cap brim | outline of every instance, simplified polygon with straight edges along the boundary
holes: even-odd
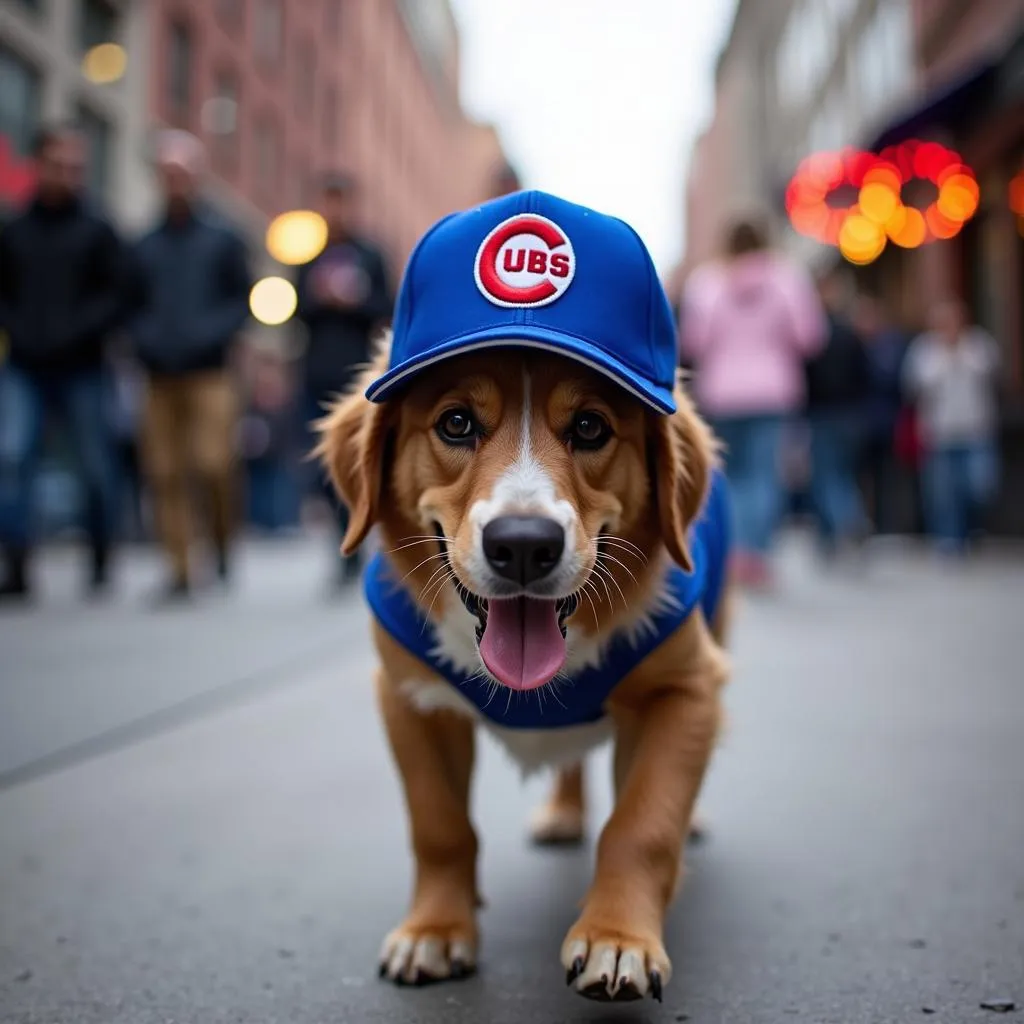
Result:
[[[411,358],[391,368],[368,387],[364,395],[372,402],[383,402],[415,376],[431,366],[459,355],[495,348],[525,348],[551,352],[575,361],[608,378],[659,413],[672,414],[677,410],[672,390],[652,384],[623,363],[591,343],[573,336],[531,325],[517,325],[513,328],[506,326],[452,339],[436,347],[427,355]]]

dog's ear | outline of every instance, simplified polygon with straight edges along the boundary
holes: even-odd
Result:
[[[340,397],[314,425],[320,439],[311,454],[325,467],[338,494],[348,510],[348,525],[341,546],[342,554],[349,555],[356,551],[377,520],[384,479],[387,443],[390,424],[390,411],[386,405],[372,403],[364,397],[365,388],[387,368],[387,349],[386,344],[372,362],[358,378],[349,394]]]
[[[675,392],[677,411],[670,416],[659,416],[654,419],[650,464],[662,537],[671,557],[688,572],[693,568],[688,545],[688,529],[701,510],[707,493],[712,468],[717,458],[717,450],[711,431],[695,410],[687,394],[677,385]]]

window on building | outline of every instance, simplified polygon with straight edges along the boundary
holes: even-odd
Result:
[[[256,0],[254,27],[254,43],[256,57],[265,64],[275,64],[281,59],[283,52],[284,24],[284,14],[282,0]]]
[[[111,186],[111,172],[113,141],[113,131],[109,122],[89,107],[81,105],[77,111],[77,119],[87,140],[88,148],[88,163],[86,181],[88,191],[95,196],[104,199],[109,198]]]
[[[294,64],[293,105],[296,116],[303,119],[311,118],[315,99],[316,50],[308,40],[299,44],[296,49],[296,58]]]
[[[40,119],[41,75],[35,68],[8,49],[0,46],[0,134],[6,138],[15,152],[24,157],[31,152]]]
[[[327,38],[331,41],[335,41],[340,34],[341,28],[341,0],[325,0],[325,9],[324,27]]]
[[[182,127],[187,127],[191,120],[193,63],[194,57],[192,33],[190,27],[183,21],[172,21],[169,26],[168,38],[166,107],[169,120]]]
[[[263,115],[257,121],[254,134],[256,183],[260,194],[266,199],[275,199],[278,191],[281,166],[281,151],[280,136],[277,124],[269,115]]]
[[[79,46],[83,53],[100,44],[117,41],[119,34],[119,18],[116,6],[108,0],[79,0],[78,9],[78,24]]]

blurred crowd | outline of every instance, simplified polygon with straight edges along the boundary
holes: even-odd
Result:
[[[298,271],[295,323],[303,335],[298,357],[286,345],[245,342],[253,277],[244,240],[202,197],[207,156],[200,141],[183,131],[164,131],[155,146],[163,199],[162,216],[140,240],[126,240],[84,194],[87,140],[76,124],[60,124],[42,131],[36,147],[36,195],[0,227],[0,504],[0,598],[31,597],[33,552],[47,532],[40,509],[60,500],[44,486],[56,435],[80,477],[84,506],[74,522],[88,537],[87,586],[94,595],[107,589],[117,542],[158,540],[166,556],[166,579],[154,598],[162,604],[187,598],[200,582],[230,579],[234,542],[242,526],[271,533],[295,531],[318,511],[333,523],[333,550],[347,521],[320,468],[308,459],[314,422],[368,358],[374,337],[392,315],[395,279],[380,248],[357,228],[358,181],[339,172],[322,179],[318,205],[329,230],[325,249]],[[872,535],[926,532],[944,553],[961,555],[981,530],[1000,477],[995,424],[1000,351],[994,340],[967,320],[963,305],[951,297],[916,334],[892,322],[877,297],[858,293],[848,272],[833,269],[818,281],[771,246],[764,226],[749,218],[728,229],[720,259],[692,271],[679,298],[680,362],[690,372],[692,394],[720,438],[735,505],[736,578],[753,588],[772,585],[772,546],[781,523],[791,514],[811,516],[823,558],[855,556]],[[333,583],[342,588],[359,575],[359,555],[334,559]],[[494,177],[494,196],[520,188],[514,169],[503,166]],[[193,563],[200,531],[211,557],[200,567]]]
[[[327,246],[298,273],[296,325],[304,334],[301,358],[291,358],[286,346],[246,340],[253,277],[245,241],[202,197],[207,154],[197,138],[182,131],[164,131],[156,141],[156,168],[164,196],[162,216],[140,240],[125,240],[83,192],[88,155],[86,137],[76,124],[58,124],[41,132],[35,150],[37,191],[29,204],[0,226],[0,330],[5,341],[0,367],[0,598],[31,598],[33,553],[47,533],[43,510],[69,498],[40,486],[54,452],[65,454],[79,477],[84,507],[71,518],[88,538],[87,591],[97,595],[108,589],[117,542],[158,540],[166,556],[166,579],[153,598],[160,604],[187,599],[198,584],[230,578],[235,541],[242,526],[273,532],[293,530],[301,524],[305,496],[314,495],[335,525],[334,549],[346,519],[316,465],[304,458],[311,445],[311,423],[334,395],[348,387],[354,367],[366,361],[375,332],[391,317],[392,282],[381,251],[355,228],[357,182],[342,174],[328,175],[321,183],[320,206],[328,228]],[[358,560],[336,561],[339,585],[355,577]],[[210,557],[197,566],[197,535],[203,534]]]
[[[980,533],[998,485],[997,412],[999,348],[994,338],[968,321],[965,305],[953,296],[932,311],[930,323],[917,333],[896,325],[877,296],[857,293],[851,274],[840,266],[814,280],[805,269],[771,247],[766,229],[754,219],[741,219],[727,229],[722,258],[692,271],[679,304],[681,363],[690,371],[694,398],[724,444],[724,462],[732,487],[736,535],[735,577],[752,588],[769,588],[773,581],[771,553],[778,527],[788,512],[811,516],[823,558],[858,557],[870,536],[926,532],[940,553],[961,557]]]

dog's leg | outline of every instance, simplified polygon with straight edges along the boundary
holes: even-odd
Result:
[[[539,845],[577,844],[583,839],[585,827],[585,796],[584,763],[578,762],[558,769],[552,790],[547,800],[534,811],[530,826],[530,836],[533,842]]]
[[[653,656],[663,663],[630,689],[625,701],[612,704],[622,750],[616,758],[620,785],[615,808],[599,839],[595,875],[580,916],[563,941],[561,959],[569,982],[582,994],[594,999],[636,999],[648,994],[660,1000],[662,988],[670,979],[671,965],[662,941],[663,919],[680,877],[683,842],[715,740],[719,718],[718,690],[726,672],[724,662],[700,619],[695,636],[712,655],[697,665],[699,650],[681,658],[675,644],[675,665],[690,665],[685,678],[672,680],[671,651]]]
[[[469,817],[469,794],[474,755],[474,735],[471,721],[446,710],[421,714],[381,675],[378,682],[379,702],[395,759],[400,772],[408,808],[415,861],[415,877],[412,904],[406,919],[385,938],[380,955],[380,975],[400,984],[420,984],[468,975],[475,968],[478,936],[476,922],[478,898],[476,879],[477,839]]]

